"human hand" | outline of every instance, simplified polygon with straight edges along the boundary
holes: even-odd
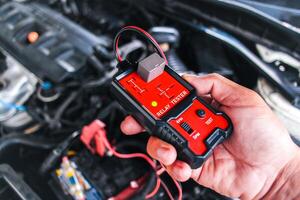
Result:
[[[182,161],[176,159],[177,156],[175,148],[171,145],[155,137],[150,137],[147,146],[147,150],[150,155],[164,164],[169,174],[179,181],[185,181],[192,177],[197,182],[222,194],[231,197],[237,197],[243,199],[257,199],[261,198],[268,193],[272,185],[289,164],[296,156],[299,157],[299,150],[296,145],[292,142],[286,129],[276,117],[258,94],[253,91],[239,85],[217,74],[213,74],[202,77],[190,76],[183,77],[197,89],[198,95],[208,99],[218,109],[226,113],[232,120],[234,131],[231,137],[216,147],[212,154],[204,164],[198,169],[192,170],[188,164]],[[132,117],[128,116],[121,124],[121,128],[124,133],[129,135],[136,134],[144,130]]]

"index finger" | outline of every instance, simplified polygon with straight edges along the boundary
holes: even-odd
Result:
[[[209,74],[205,76],[184,75],[184,77],[190,84],[194,86],[197,90],[198,95],[201,96],[210,94],[216,101],[225,106],[231,107],[232,106],[248,106],[254,104],[261,103],[262,99],[253,91],[234,82],[220,75],[216,74]]]
[[[137,134],[144,131],[144,128],[131,116],[127,116],[122,122],[120,127],[121,127],[122,132],[123,132],[127,135],[132,135]]]

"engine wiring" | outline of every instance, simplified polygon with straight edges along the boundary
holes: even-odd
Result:
[[[159,165],[147,155],[143,153],[121,153],[116,150],[116,146],[111,145],[107,137],[104,121],[96,120],[89,125],[84,127],[80,137],[81,141],[85,144],[88,149],[94,153],[97,152],[100,157],[110,154],[116,157],[121,159],[125,159],[140,158],[146,161],[151,167],[154,171],[156,176],[156,183],[152,191],[148,193],[145,197],[145,199],[149,199],[155,196],[158,192],[162,186],[165,190],[168,196],[173,198],[171,193],[168,188],[162,181],[160,177],[167,169],[161,164]],[[171,175],[171,178],[175,185],[178,191],[178,200],[182,200],[182,189],[179,183]],[[96,145],[95,147],[91,147],[90,144],[92,140],[93,139]]]
[[[151,191],[148,195],[147,193],[146,199],[149,199],[156,195],[161,185],[164,187],[167,192],[169,196],[172,196],[169,190],[165,184],[163,183],[159,177],[165,170],[165,169],[161,163],[161,165],[163,170],[156,170],[156,165],[154,161],[148,156],[145,154],[139,153],[123,154],[118,152],[112,147],[107,138],[106,135],[103,135],[104,143],[105,145],[108,149],[113,155],[119,158],[125,159],[136,158],[141,158],[147,161],[150,166],[155,170],[158,177],[157,180],[156,185],[152,192]],[[180,184],[171,176],[172,179],[178,190],[178,200],[181,200],[182,198],[182,190]]]
[[[170,175],[170,176],[174,183],[178,191],[178,200],[181,200],[182,198],[182,188],[180,184],[174,177]],[[161,168],[165,170],[162,171],[166,171],[166,170],[165,166],[161,163],[159,164],[163,167]]]
[[[117,152],[110,146],[111,149],[108,150],[114,153],[112,154],[116,156],[116,157],[128,159],[129,158],[137,158],[137,157],[145,159],[152,167],[153,161],[149,161],[151,160],[147,155],[138,153],[128,154],[122,154]],[[158,177],[156,185],[152,192],[151,191],[148,195],[147,193],[146,199],[149,199],[155,196],[159,190],[161,185],[164,188],[171,200],[174,199],[170,191],[164,182]],[[182,198],[182,189],[179,183],[171,176],[172,179],[177,188],[178,192],[178,200],[181,200]],[[156,173],[158,176],[162,174],[162,173],[166,171],[164,167],[162,167],[163,170],[157,170]],[[110,145],[107,139],[107,138],[105,139],[107,143],[106,145]],[[163,166],[162,163],[161,166]]]

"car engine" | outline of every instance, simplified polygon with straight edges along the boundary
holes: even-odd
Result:
[[[164,0],[154,1],[118,0],[114,1],[92,0],[81,1],[77,0],[27,0],[10,1],[0,0],[0,170],[0,199],[74,199],[99,200],[144,199],[149,191],[155,187],[155,174],[149,165],[141,159],[120,159],[108,153],[102,156],[95,153],[96,144],[85,145],[81,137],[87,129],[91,129],[95,120],[101,121],[109,139],[117,150],[124,153],[146,152],[147,133],[136,136],[124,136],[119,127],[127,112],[122,109],[112,96],[109,89],[112,77],[117,72],[113,48],[113,40],[116,33],[125,25],[138,25],[149,31],[161,46],[165,53],[171,67],[180,74],[186,73],[200,75],[218,73],[258,92],[284,123],[287,127],[296,144],[300,144],[300,29],[292,25],[287,26],[282,21],[265,15],[255,8],[245,4],[231,1],[173,1]],[[141,38],[133,34],[124,38],[120,46],[121,57],[138,60],[154,50]],[[191,180],[181,184],[183,190],[182,199],[229,199],[209,189],[196,184]],[[167,174],[162,174],[163,184],[150,199],[170,199],[177,197],[176,185]]]

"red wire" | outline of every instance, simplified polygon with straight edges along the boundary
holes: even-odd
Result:
[[[153,191],[146,195],[146,199],[152,198],[152,197],[156,195],[159,190],[160,186],[162,185],[167,193],[171,200],[175,200],[174,199],[171,193],[167,187],[161,180],[159,177],[165,170],[165,168],[163,164],[161,164],[162,168],[158,169],[156,169],[156,163],[149,157],[145,154],[141,153],[137,153],[123,154],[118,152],[112,147],[107,138],[106,135],[105,131],[101,132],[98,133],[103,134],[103,142],[107,149],[115,156],[119,158],[125,159],[134,158],[141,158],[147,161],[150,165],[157,173],[157,180],[155,188],[154,187]],[[182,200],[182,189],[179,183],[171,176],[171,177],[175,184],[178,190],[178,199],[181,200]]]
[[[126,154],[122,154],[114,150],[108,141],[105,135],[104,140],[105,141],[103,141],[105,145],[108,149],[110,151],[114,154],[113,155],[119,158],[125,159],[134,158],[142,158],[146,160],[150,165],[154,170],[156,166],[156,165],[152,159],[151,159],[146,155],[142,153],[134,153]]]
[[[116,45],[115,49],[116,47],[117,58],[119,62],[122,62],[122,58],[120,54],[119,53],[119,47],[118,49],[119,40],[120,36],[118,36],[116,40]]]
[[[124,30],[136,30],[140,33],[147,37],[154,45],[158,50],[160,54],[163,58],[164,59],[166,64],[168,64],[167,58],[166,57],[163,51],[160,46],[154,38],[146,31],[139,27],[135,26],[126,26],[121,29],[121,31]],[[116,40],[115,47],[117,58],[119,61],[120,63],[123,60],[119,53],[118,43],[119,43],[120,34],[118,34]]]
[[[170,200],[174,200],[174,198],[171,193],[170,191],[164,182],[161,180],[161,184],[165,190],[170,199]],[[166,170],[163,166],[159,169],[157,169],[157,175],[159,175],[159,176],[165,172],[166,172]]]
[[[164,173],[165,172],[165,168],[163,167],[159,168],[161,169],[157,169],[157,174],[160,175]]]
[[[177,188],[178,192],[178,200],[182,200],[182,189],[180,185],[177,180],[175,180],[171,175],[171,177],[175,184]]]
[[[178,200],[182,200],[182,189],[180,185],[177,180],[170,175],[170,176],[172,179],[178,191]],[[160,162],[160,163],[162,167],[162,168],[166,169],[164,165]]]
[[[161,183],[161,181],[159,177],[157,179],[156,185],[152,192],[151,192],[148,194],[147,194],[145,198],[148,199],[149,199],[156,195],[159,190]]]
[[[114,150],[110,144],[107,138],[105,133],[103,133],[104,137],[104,142],[103,140],[105,146],[106,146],[109,151],[113,153],[113,155],[119,158],[125,159],[134,158],[141,158],[146,160],[155,171],[156,169],[156,165],[154,161],[146,155],[142,153],[136,153],[126,154],[122,154]],[[157,178],[156,185],[152,192],[146,195],[146,199],[152,198],[152,197],[156,195],[159,190],[161,182],[160,178],[158,176]]]
[[[138,30],[147,36],[155,45],[156,46],[157,46],[160,53],[163,57],[166,62],[167,65],[167,60],[163,51],[160,46],[157,42],[152,36],[153,35],[151,35],[146,31],[139,27],[135,26],[127,26],[130,28]]]

